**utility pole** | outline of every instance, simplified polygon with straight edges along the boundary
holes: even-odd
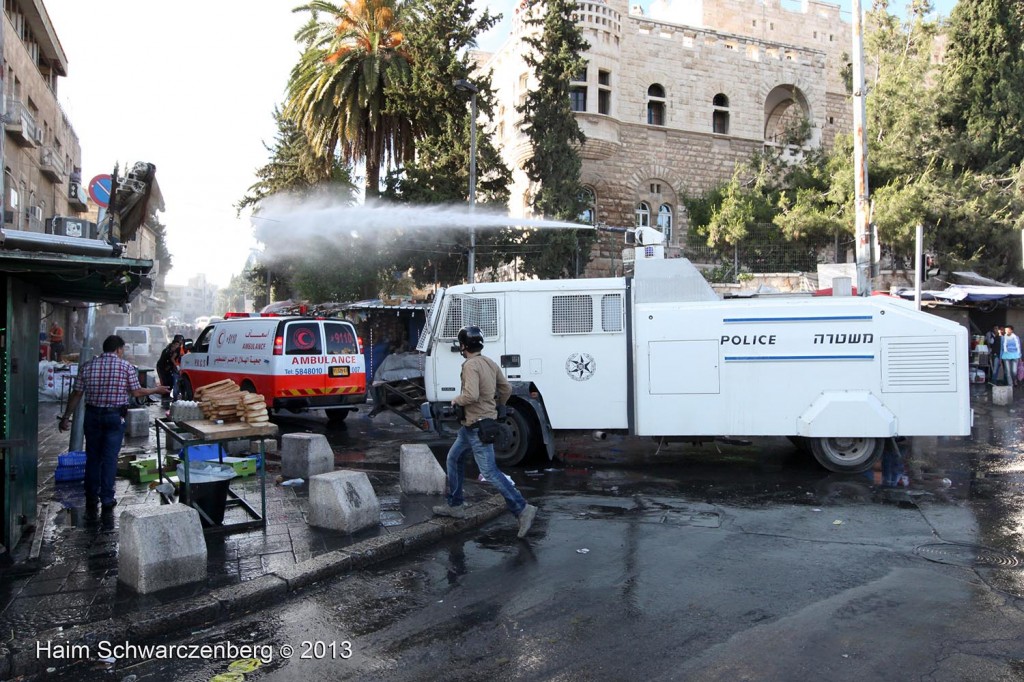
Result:
[[[460,79],[454,84],[457,90],[471,93],[470,138],[469,183],[469,204],[471,213],[475,208],[476,190],[477,107],[477,97],[479,90],[476,85],[465,79]],[[471,284],[475,282],[475,249],[476,243],[474,225],[469,226],[469,246],[467,262],[467,282]]]
[[[855,222],[857,289],[858,295],[869,296],[871,291],[870,271],[872,262],[872,245],[870,215],[870,198],[868,181],[865,89],[861,0],[853,0],[853,105],[855,196]]]

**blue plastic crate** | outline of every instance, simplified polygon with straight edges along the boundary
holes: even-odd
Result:
[[[58,467],[83,467],[86,462],[86,453],[83,451],[70,451],[66,453],[58,455]]]
[[[85,464],[78,466],[58,466],[55,472],[55,482],[67,482],[84,480],[85,474]]]
[[[223,450],[223,446],[219,444],[208,444],[202,445],[191,446],[187,448],[189,461],[204,461],[219,460],[222,453],[226,455],[227,453]],[[185,448],[182,448],[180,453],[183,459],[185,455]]]

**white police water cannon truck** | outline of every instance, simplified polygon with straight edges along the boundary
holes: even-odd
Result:
[[[499,464],[516,465],[533,449],[554,457],[554,431],[583,430],[698,442],[718,437],[785,436],[808,448],[823,467],[836,472],[867,471],[880,457],[886,440],[899,436],[962,436],[970,434],[973,418],[969,397],[968,331],[959,324],[916,310],[912,303],[885,296],[782,297],[722,300],[687,259],[665,259],[662,233],[640,227],[626,238],[636,245],[634,275],[625,277],[465,284],[439,290],[416,349],[424,353],[424,416],[435,429],[452,416],[448,406],[459,390],[461,358],[456,337],[463,325],[478,325],[486,338],[484,352],[501,366],[514,390],[507,420],[512,435],[497,453]]]

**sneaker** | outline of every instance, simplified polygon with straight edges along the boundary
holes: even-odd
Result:
[[[468,513],[465,505],[455,506],[445,505],[435,505],[432,509],[434,515],[445,516],[459,519],[463,519],[467,517]]]
[[[527,505],[518,517],[518,524],[519,528],[517,536],[519,538],[524,538],[530,529],[531,527],[537,512],[537,507],[533,505],[527,504]]]
[[[91,504],[87,503],[85,507],[84,514],[84,519],[87,521],[96,521],[99,516],[99,504],[95,503]]]

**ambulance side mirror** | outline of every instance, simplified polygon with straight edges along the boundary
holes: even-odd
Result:
[[[183,348],[187,351],[191,351],[192,348],[194,344],[194,340],[192,339],[185,339],[183,343]]]

